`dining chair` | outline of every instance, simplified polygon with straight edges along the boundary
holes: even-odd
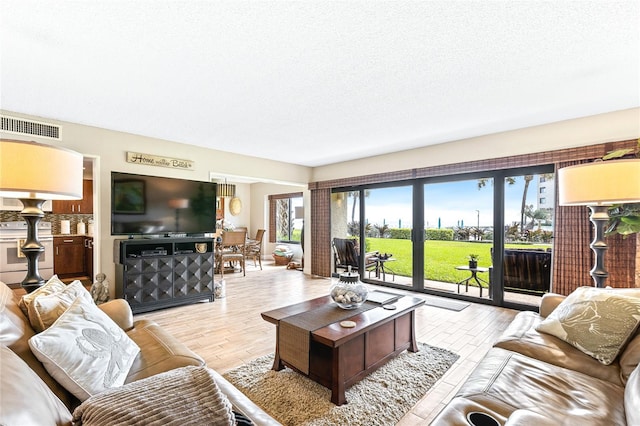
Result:
[[[262,253],[262,243],[265,231],[264,229],[257,230],[255,238],[249,241],[246,248],[245,253],[246,258],[252,258],[254,262],[254,268],[256,265],[256,257],[259,263],[261,271],[262,269],[262,265],[261,261]]]
[[[222,239],[216,255],[217,260],[217,268],[220,272],[223,280],[224,275],[225,263],[228,262],[240,262],[241,267],[243,272],[243,276],[246,276],[245,265],[245,255],[246,231],[225,231],[222,235]]]

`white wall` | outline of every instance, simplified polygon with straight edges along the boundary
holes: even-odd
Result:
[[[640,108],[626,110],[593,116],[478,137],[389,154],[314,168],[312,181],[321,181],[354,176],[358,176],[402,170],[509,156],[583,146],[615,141],[634,139],[640,137]]]

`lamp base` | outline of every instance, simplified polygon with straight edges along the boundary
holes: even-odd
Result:
[[[40,220],[45,216],[42,210],[42,206],[45,200],[37,199],[20,199],[24,206],[21,215],[27,223],[27,238],[21,249],[27,259],[27,275],[21,283],[26,292],[29,293],[44,285],[45,281],[40,275],[38,268],[38,260],[40,256],[45,250],[44,246],[39,242],[37,232],[37,226]]]
[[[595,263],[590,273],[594,281],[596,287],[601,288],[605,288],[605,282],[609,275],[604,264],[604,256],[608,247],[604,239],[605,232],[609,217],[608,210],[609,206],[589,206],[591,213],[590,218],[595,230],[594,238],[590,246],[594,253]]]

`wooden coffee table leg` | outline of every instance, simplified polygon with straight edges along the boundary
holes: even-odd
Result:
[[[340,366],[340,347],[336,347],[331,351],[333,352],[332,361],[331,399],[331,402],[338,406],[342,405],[346,403],[345,388],[345,384],[343,375]]]
[[[419,350],[416,340],[415,335],[415,310],[413,310],[410,314],[410,331],[411,337],[410,344],[408,350],[410,352],[418,352]]]
[[[274,362],[272,368],[272,370],[277,371],[284,369],[284,366],[280,357],[279,352],[279,324],[277,324],[276,327],[276,346],[275,351]]]

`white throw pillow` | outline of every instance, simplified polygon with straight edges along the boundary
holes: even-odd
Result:
[[[29,339],[29,346],[36,357],[42,362],[49,374],[70,392],[82,401],[109,388],[120,386],[124,383],[133,362],[140,349],[121,328],[92,302],[88,303],[83,297],[79,297],[71,305],[56,321],[51,327]]]
[[[28,316],[28,308],[32,301],[37,297],[43,295],[47,295],[52,294],[56,292],[64,290],[66,286],[58,277],[57,275],[53,275],[45,284],[32,292],[26,294],[19,300],[18,304],[25,316]]]
[[[66,286],[63,290],[47,295],[38,295],[28,306],[28,315],[31,325],[37,333],[42,332],[53,324],[71,305],[78,297],[83,297],[88,303],[93,303],[93,299],[91,295],[80,281],[77,280]]]
[[[0,377],[2,377],[2,390],[0,394],[0,425],[71,425],[72,417],[68,409],[52,391],[47,385],[25,361],[4,345],[0,345]]]
[[[553,335],[563,340],[606,365],[611,364],[630,339],[640,323],[640,298],[622,295],[610,290],[591,287],[579,287],[562,301],[554,311],[536,327],[537,331]]]

